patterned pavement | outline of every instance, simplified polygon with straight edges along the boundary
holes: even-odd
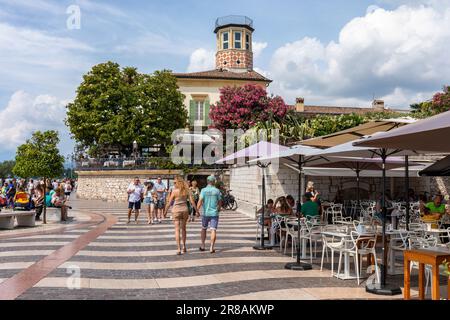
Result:
[[[376,296],[366,293],[364,281],[359,287],[355,280],[343,281],[330,276],[330,264],[325,262],[324,272],[320,271],[320,259],[314,260],[313,271],[292,271],[284,269],[285,263],[294,261],[289,255],[284,255],[277,250],[265,251],[256,251],[251,248],[255,243],[255,222],[237,212],[224,212],[220,219],[216,254],[199,251],[201,229],[199,220],[188,225],[188,253],[177,257],[173,227],[169,219],[160,224],[147,226],[145,217],[142,213],[138,224],[126,224],[126,205],[97,201],[73,200],[71,215],[75,218],[70,224],[64,225],[56,223],[43,227],[13,231],[0,231],[0,299],[163,299],[177,300],[194,299],[302,299],[306,300],[329,299],[386,299],[391,297]],[[403,276],[396,276],[388,279],[402,286]],[[416,278],[411,286],[415,286]]]

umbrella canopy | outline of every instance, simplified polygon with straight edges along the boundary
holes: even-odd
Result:
[[[388,132],[392,130],[414,122],[415,120],[411,118],[404,118],[400,119],[394,119],[371,121],[367,123],[345,130],[324,136],[307,140],[301,142],[302,145],[315,147],[320,148],[328,148],[351,141],[353,141],[364,136],[372,135],[377,132]]]
[[[315,165],[315,167],[320,168],[339,168],[364,171],[369,170],[373,171],[382,170],[382,164],[383,162],[381,158],[376,158],[344,157],[330,157],[326,158],[331,162]],[[392,157],[387,159],[386,160],[386,170],[404,167],[405,163],[404,159],[400,157]]]
[[[450,176],[450,156],[447,156],[434,164],[426,168],[419,173],[420,176]]]
[[[450,111],[448,111],[443,113],[388,132],[381,133],[367,139],[354,143],[358,146],[384,148],[392,148],[406,150],[419,150],[429,152],[435,152],[450,153],[450,144],[447,139],[450,135]]]
[[[310,176],[318,176],[349,177],[357,177],[355,170],[353,170],[342,168],[335,168],[313,167],[305,167],[304,170],[305,175]],[[403,178],[405,175],[405,168],[395,168],[397,169],[386,170],[386,177],[396,177]],[[421,165],[417,165],[409,167],[409,172],[410,176],[415,177],[419,177],[419,172],[427,166]],[[380,170],[365,170],[360,172],[360,177],[380,177]],[[293,166],[292,169],[296,169]]]
[[[296,145],[286,150],[280,150],[280,152],[274,153],[270,155],[260,157],[256,159],[249,161],[249,163],[265,162],[277,159],[284,159],[288,162],[298,162],[300,157],[304,157],[304,161],[319,159],[314,157],[316,153],[321,151],[321,149],[305,146],[300,145]]]
[[[363,138],[356,140],[347,142],[321,151],[316,153],[315,156],[330,157],[340,156],[349,157],[374,158],[380,157],[380,149],[377,147],[371,147],[361,146],[361,142],[366,140],[368,138]],[[411,150],[404,150],[390,149],[386,151],[386,155],[388,156],[397,155],[395,156],[413,155],[417,155],[418,152]],[[383,133],[377,133],[373,136],[377,136]]]
[[[278,154],[289,149],[288,147],[283,146],[265,141],[261,141],[257,143],[244,149],[242,149],[220,160],[216,161],[216,164],[228,163],[241,158],[253,158],[266,157],[270,156],[274,154]]]

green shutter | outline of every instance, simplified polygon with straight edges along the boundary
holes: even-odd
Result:
[[[194,126],[195,118],[196,118],[195,109],[196,109],[195,102],[194,100],[190,100],[189,116],[189,120],[190,126]]]
[[[204,122],[206,126],[208,126],[212,124],[211,120],[209,116],[210,110],[210,102],[209,100],[205,100],[204,105]]]

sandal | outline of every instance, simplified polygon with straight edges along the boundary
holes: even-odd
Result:
[[[181,251],[177,251],[177,255],[182,255]]]
[[[199,250],[203,252],[204,250],[205,252],[205,248],[200,247]]]
[[[213,250],[210,251],[211,254],[214,254],[216,252],[214,248]]]
[[[185,248],[187,247],[183,248],[183,253],[187,253],[187,248]]]

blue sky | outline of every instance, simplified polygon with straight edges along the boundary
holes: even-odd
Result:
[[[303,96],[307,104],[358,106],[369,106],[373,96],[384,99],[391,108],[407,108],[410,103],[428,99],[445,84],[450,83],[450,63],[447,58],[450,36],[450,3],[446,0],[403,1],[399,0],[313,0],[293,1],[245,0],[213,1],[199,0],[105,1],[83,0],[56,1],[44,0],[0,0],[0,123],[4,124],[0,132],[0,161],[14,157],[15,148],[36,130],[57,129],[62,133],[61,149],[64,154],[70,153],[73,145],[63,124],[65,104],[74,98],[76,89],[82,77],[94,64],[112,60],[124,66],[135,66],[142,72],[150,73],[158,69],[169,69],[180,72],[213,68],[213,57],[215,45],[214,22],[217,17],[232,14],[247,15],[255,21],[254,48],[258,48],[255,60],[256,70],[275,80],[269,91],[282,96],[289,103],[293,103],[296,96]],[[66,22],[69,16],[66,11],[70,5],[78,5],[81,11],[81,28],[76,30],[67,29]]]

